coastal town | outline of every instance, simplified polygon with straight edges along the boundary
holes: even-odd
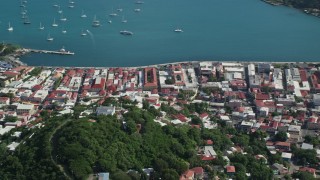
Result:
[[[106,101],[124,99],[132,101],[139,108],[143,108],[146,104],[161,112],[154,120],[161,126],[172,125],[178,128],[185,125],[200,129],[217,129],[223,125],[249,135],[258,131],[266,134],[264,148],[268,149],[268,154],[281,156],[279,162],[271,164],[274,160],[270,160],[266,155],[254,154],[256,159],[262,160],[272,171],[274,177],[280,178],[287,177],[295,173],[305,172],[311,174],[314,178],[318,177],[320,152],[318,140],[320,125],[320,64],[314,63],[273,63],[263,62],[259,63],[249,62],[244,63],[234,62],[224,62],[204,61],[202,62],[185,62],[143,67],[90,68],[42,67],[22,66],[12,67],[3,62],[1,63],[0,82],[1,87],[0,92],[0,137],[9,134],[17,138],[7,144],[8,150],[14,152],[23,141],[20,132],[15,130],[22,127],[29,129],[40,128],[46,125],[43,116],[43,112],[48,112],[53,116],[62,116],[68,114],[74,114],[76,106],[86,106],[86,110],[80,113],[79,117],[85,117],[91,114],[113,116],[121,119],[126,110],[123,104],[106,106]],[[226,163],[220,169],[230,178],[234,178],[238,170],[229,159],[234,153],[247,154],[241,143],[234,143],[230,148],[218,153],[215,148],[216,139],[203,139],[203,147],[199,147],[198,154],[202,161],[209,162],[217,160],[218,154],[222,156]],[[203,179],[209,179],[204,167],[189,167],[189,169],[180,175],[180,180]],[[183,107],[187,106],[203,107],[201,113],[194,112],[190,113]],[[171,108],[175,113],[164,110],[163,106]],[[311,163],[309,153],[314,155],[315,159]],[[101,177],[108,177],[108,173],[102,173]],[[153,169],[143,169],[150,174]],[[246,177],[251,177],[250,173],[244,172]],[[231,139],[233,135],[227,135]]]

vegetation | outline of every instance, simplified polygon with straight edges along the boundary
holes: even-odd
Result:
[[[0,44],[0,52],[3,52],[1,53],[0,54],[0,56],[5,56],[11,54],[16,51],[19,47],[11,44]]]
[[[0,159],[0,169],[1,179],[7,180],[12,179],[59,179],[63,180],[66,179],[65,177],[51,159],[50,153],[52,148],[49,140],[51,135],[56,127],[57,127],[63,122],[64,118],[62,117],[57,117],[49,120],[47,125],[34,134],[34,138],[28,138],[34,131],[32,130],[25,133],[26,129],[22,129],[22,138],[24,139],[25,143],[18,146],[16,150],[12,153],[9,151],[1,148]],[[1,140],[7,139],[7,137],[1,137]]]
[[[35,67],[30,73],[29,71],[29,75],[34,76],[39,76],[42,71],[42,68],[40,67]]]
[[[282,141],[283,142],[287,140],[288,138],[287,133],[282,131],[278,132],[274,137],[274,141]]]

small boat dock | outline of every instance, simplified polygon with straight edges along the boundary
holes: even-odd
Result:
[[[50,54],[65,55],[74,55],[75,53],[70,51],[66,51],[63,49],[62,49],[58,51],[43,50],[33,49],[24,49],[25,51],[35,53],[41,53]]]

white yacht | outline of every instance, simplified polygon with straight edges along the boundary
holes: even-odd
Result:
[[[60,19],[60,21],[67,21],[67,18],[63,16],[63,14],[62,12]]]
[[[123,15],[122,17],[122,21],[120,22],[125,23],[127,23],[127,21],[124,17]]]
[[[13,27],[11,25],[9,21],[8,27],[8,31],[11,32],[13,31]]]
[[[81,18],[86,18],[88,16],[84,13],[84,9],[83,11],[82,9]]]
[[[100,21],[96,19],[96,15],[95,14],[94,19],[92,25],[94,27],[99,27],[100,25]]]
[[[55,21],[55,17],[52,25],[52,27],[58,27],[58,25]]]
[[[82,36],[87,36],[87,33],[86,32],[82,30],[81,35]]]
[[[49,32],[47,39],[47,41],[53,41],[54,40],[50,35],[50,34]]]
[[[40,30],[44,30],[44,27],[40,21],[39,31]]]
[[[133,35],[133,32],[125,30],[121,31],[120,30],[120,34],[125,35],[130,35],[128,36]]]
[[[178,28],[173,31],[175,32],[179,32],[177,33],[183,32],[183,30]]]

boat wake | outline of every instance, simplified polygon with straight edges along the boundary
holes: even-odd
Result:
[[[90,36],[90,38],[94,47],[96,46],[95,39],[93,33],[92,33],[88,30],[86,30],[87,32]]]

